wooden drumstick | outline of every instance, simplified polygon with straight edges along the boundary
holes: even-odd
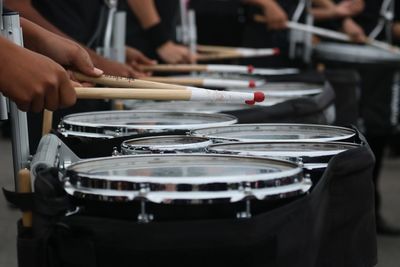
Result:
[[[46,109],[43,112],[42,132],[42,136],[43,136],[49,133],[51,133],[50,132],[52,128],[53,116],[53,112]]]
[[[23,169],[19,171],[18,176],[18,189],[19,193],[30,193],[32,192],[31,183],[30,171],[27,169]],[[32,227],[32,212],[30,211],[23,211],[22,214],[22,225],[25,227]]]
[[[167,83],[177,84],[189,86],[206,87],[220,88],[235,87],[243,87],[254,88],[263,84],[266,84],[262,81],[247,80],[225,79],[203,78],[181,77],[159,77],[154,76],[150,77],[146,77],[142,79],[156,82]]]
[[[107,75],[103,75],[99,77],[92,77],[79,73],[74,73],[74,76],[80,81],[89,82],[103,85],[111,87],[124,88],[140,88],[159,89],[180,90],[184,90],[188,89],[185,86],[162,83],[155,82],[137,79],[129,78],[114,76]]]
[[[353,42],[353,40],[347,35],[343,33],[323,28],[313,26],[289,21],[286,26],[291,29],[296,30],[302,31],[314,34],[323,37],[339,41],[348,42]],[[365,44],[384,50],[391,52],[400,53],[400,48],[396,46],[380,41],[375,40],[367,37]],[[261,23],[266,22],[266,18],[260,15],[255,15],[254,20]]]
[[[136,89],[116,88],[93,88],[77,87],[75,88],[78,99],[126,99],[149,100],[167,100],[169,101],[174,100],[197,101],[211,102],[234,103],[244,103],[252,105],[257,102],[263,102],[265,98],[264,93],[260,92],[249,93],[235,92],[229,92],[213,90],[199,89],[175,90],[134,88]]]
[[[280,50],[276,48],[270,49],[247,49],[243,48],[243,49],[238,48],[231,52],[223,52],[204,54],[200,54],[196,56],[197,61],[209,61],[213,60],[232,59],[240,58],[259,57],[278,55],[280,52]]]
[[[221,46],[220,46],[198,45],[197,46],[197,50],[201,52],[211,53],[215,53],[215,54],[219,53],[223,54],[224,53],[229,54],[229,53],[233,54],[237,54],[245,56],[248,55],[273,55],[277,54],[278,50],[275,48],[261,48],[263,49],[257,48],[233,47]]]
[[[248,74],[271,75],[294,74],[299,73],[299,70],[290,68],[284,69],[277,69],[255,68],[249,64],[249,66],[241,65],[210,64],[195,64],[191,65],[187,64],[178,65],[174,64],[160,64],[158,65],[141,65],[140,68],[144,71],[163,72],[168,73],[168,72],[172,73],[176,72],[181,73],[186,73],[195,71],[199,72],[222,73],[229,73]]]

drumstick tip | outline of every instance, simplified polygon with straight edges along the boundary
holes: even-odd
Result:
[[[279,48],[273,48],[273,54],[276,55],[280,55],[281,52]]]
[[[253,100],[246,100],[245,103],[249,105],[253,105],[257,102],[263,102],[265,99],[265,94],[262,92],[254,92],[254,96]]]
[[[248,65],[247,68],[249,74],[252,74],[254,70],[254,66],[252,65]]]
[[[255,88],[256,86],[256,82],[254,80],[250,80],[249,83],[249,88]]]

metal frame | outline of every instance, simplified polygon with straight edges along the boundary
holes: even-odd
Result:
[[[27,117],[26,113],[19,110],[15,103],[9,101],[9,107],[11,124],[12,140],[13,163],[14,171],[15,185],[17,189],[18,183],[16,178],[18,173],[21,169],[29,167],[30,154],[29,147],[29,141]],[[3,28],[1,30],[1,35],[14,43],[18,45],[23,46],[23,41],[22,30],[20,24],[20,18],[18,13],[12,12],[14,13],[2,14],[1,20]],[[3,106],[5,102],[3,98],[2,104]],[[2,108],[2,112],[4,112],[4,105]]]

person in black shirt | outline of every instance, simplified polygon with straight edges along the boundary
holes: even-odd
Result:
[[[128,11],[127,20],[127,43],[143,52],[148,56],[152,58],[156,58],[162,62],[174,64],[179,63],[190,63],[195,61],[195,55],[191,54],[189,48],[175,42],[175,32],[179,11],[179,0],[127,0],[120,3]]]

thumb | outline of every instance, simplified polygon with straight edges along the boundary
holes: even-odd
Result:
[[[78,49],[77,53],[74,54],[71,61],[71,66],[74,70],[82,73],[86,75],[91,76],[97,77],[102,75],[103,71],[94,67],[94,65],[89,55],[84,49],[80,47],[80,49]]]

